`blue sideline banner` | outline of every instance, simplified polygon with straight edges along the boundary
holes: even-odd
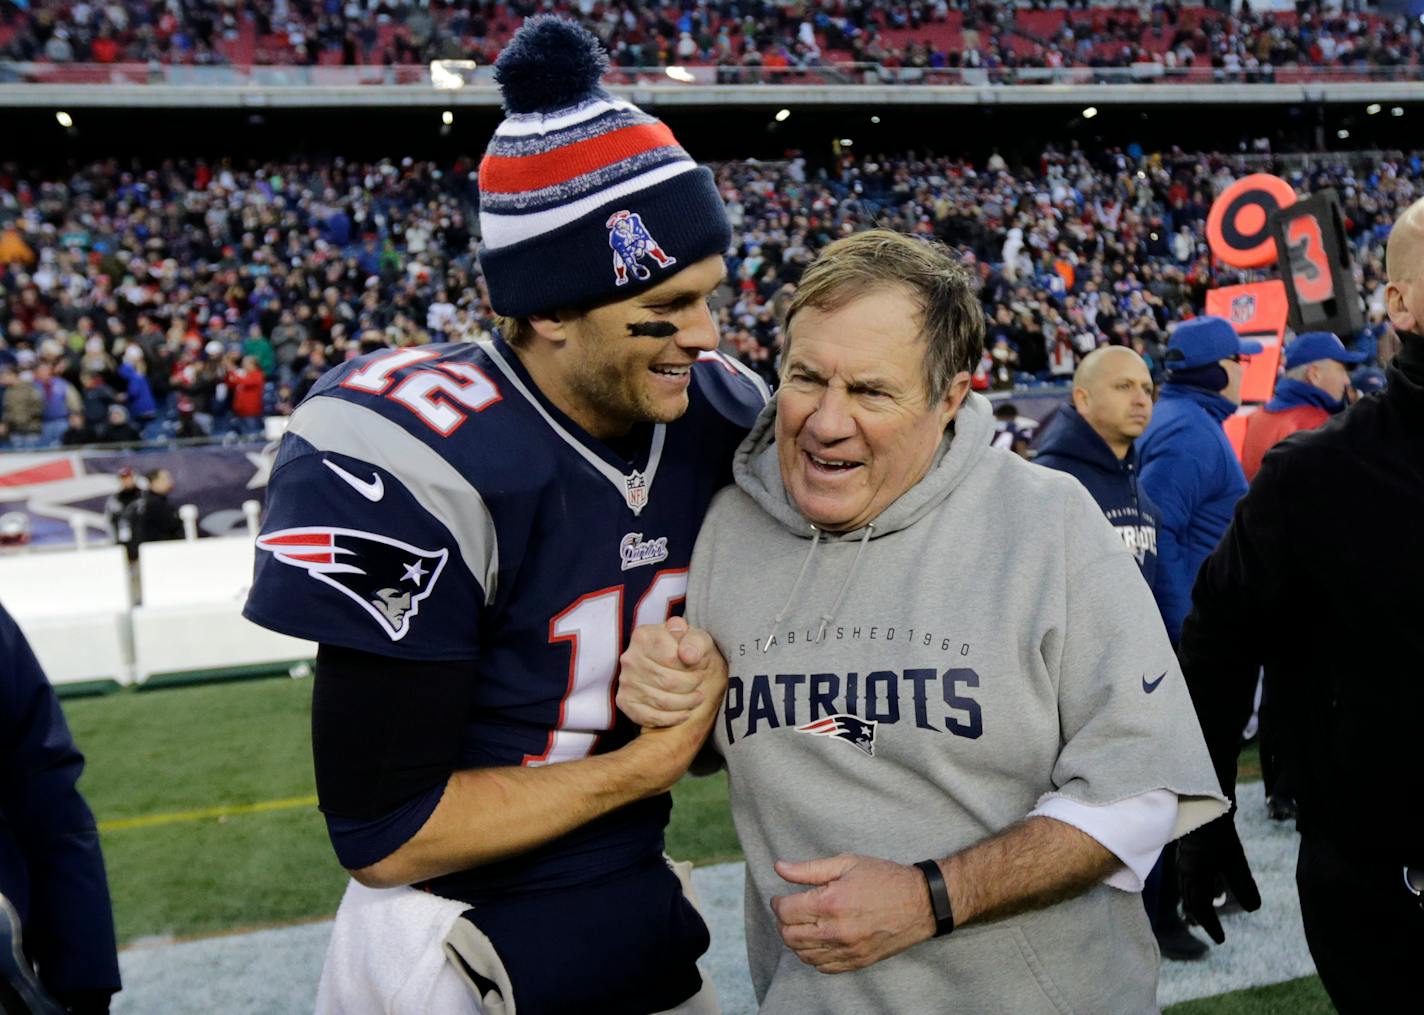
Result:
[[[276,446],[254,442],[236,444],[126,451],[57,450],[0,453],[0,514],[19,511],[29,516],[32,544],[56,547],[76,542],[70,519],[77,515],[83,522],[88,542],[106,542],[112,540],[104,516],[105,501],[120,488],[118,472],[127,465],[140,475],[163,467],[174,477],[174,490],[169,499],[176,505],[193,504],[199,509],[200,535],[230,535],[245,531],[242,503],[249,500],[263,501]]]

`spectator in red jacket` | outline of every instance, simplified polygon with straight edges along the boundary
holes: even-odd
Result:
[[[1285,348],[1285,375],[1277,383],[1273,397],[1261,410],[1248,417],[1242,455],[1243,468],[1248,482],[1254,478],[1266,453],[1277,443],[1296,431],[1313,429],[1325,423],[1331,415],[1344,409],[1350,382],[1349,369],[1366,358],[1364,353],[1347,351],[1339,338],[1330,332],[1309,332],[1299,336]]]
[[[231,408],[242,433],[252,433],[260,430],[263,413],[263,398],[265,377],[254,355],[244,356],[240,367],[229,371],[226,379],[231,395]]]

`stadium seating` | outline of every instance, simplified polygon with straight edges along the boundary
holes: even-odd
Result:
[[[25,634],[50,680],[56,684],[106,680],[128,683],[132,678],[129,635],[130,589],[125,551],[120,547],[108,547],[81,552],[51,552],[0,557],[0,598]]]
[[[1065,66],[1126,66],[1135,62],[1186,58],[1207,69],[1226,53],[1275,66],[1420,65],[1420,35],[1405,20],[1369,10],[1345,13],[1327,6],[1303,16],[1294,10],[1221,12],[1201,5],[1136,5],[1100,0],[1079,10],[1039,3],[988,4],[919,2],[854,5],[832,2],[809,5],[804,13],[786,4],[760,6],[710,0],[691,9],[680,0],[594,7],[558,0],[537,4],[441,5],[405,2],[374,5],[290,5],[277,14],[269,8],[237,4],[216,23],[184,8],[142,16],[115,6],[39,2],[14,6],[0,24],[0,57],[33,67],[129,64],[142,71],[150,62],[178,66],[253,66],[427,65],[433,59],[466,58],[489,64],[526,14],[546,10],[581,19],[604,40],[618,68],[683,65],[812,65],[823,62],[865,62],[885,65],[1008,69]],[[690,56],[677,54],[684,32],[697,47]],[[975,44],[966,48],[964,32],[973,28]],[[1341,45],[1321,47],[1322,34]]]
[[[212,671],[314,658],[315,645],[256,627],[240,615],[253,571],[254,545],[248,536],[215,539],[150,543],[141,545],[139,563],[143,584],[143,604],[132,609],[132,622],[135,678],[141,682],[154,675],[188,671]]]

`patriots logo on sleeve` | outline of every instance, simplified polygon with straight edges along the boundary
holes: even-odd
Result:
[[[843,740],[869,756],[874,756],[875,736],[878,721],[866,720],[852,714],[836,714],[798,727],[796,731],[821,736],[832,736]]]
[[[277,562],[304,569],[310,577],[336,589],[363,608],[393,641],[400,641],[409,633],[411,619],[419,612],[419,604],[431,594],[448,560],[449,549],[428,550],[366,531],[328,527],[302,527],[276,531],[259,536],[256,548],[272,553]]]

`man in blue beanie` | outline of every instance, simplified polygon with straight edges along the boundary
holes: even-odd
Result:
[[[480,167],[480,266],[501,333],[493,341],[444,343],[372,352],[327,372],[293,414],[273,468],[247,616],[259,624],[319,643],[312,708],[316,790],[336,857],[354,877],[339,908],[316,1001],[317,1012],[525,1013],[574,1011],[703,1015],[716,1009],[715,993],[696,967],[710,933],[688,896],[685,871],[663,855],[671,787],[695,757],[721,699],[710,692],[682,731],[641,731],[614,710],[620,655],[634,628],[680,614],[692,549],[709,501],[731,478],[732,455],[768,397],[758,378],[716,352],[717,328],[707,300],[723,283],[731,229],[711,171],[695,162],[663,123],[598,84],[608,63],[594,36],[570,22],[546,16],[527,19],[494,66],[507,110]]]

